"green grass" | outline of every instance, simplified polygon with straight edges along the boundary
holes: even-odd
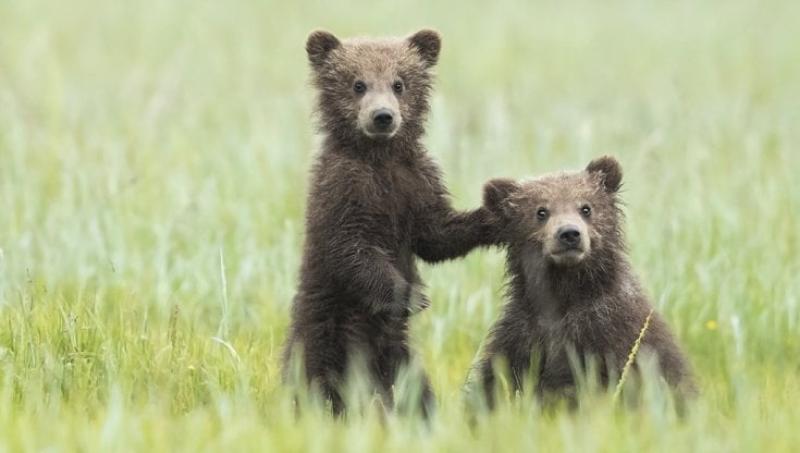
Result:
[[[635,2],[541,1],[371,3],[158,1],[129,2],[11,0],[0,2],[0,450],[103,451],[243,450],[268,451],[796,451],[800,448],[800,243],[800,149],[800,46],[797,37],[800,9],[796,1]],[[434,306],[414,320],[413,339],[437,391],[440,411],[428,426],[418,420],[391,416],[383,422],[372,413],[336,422],[313,410],[295,419],[289,392],[279,384],[278,360],[298,271],[307,170],[315,147],[304,40],[311,28],[325,27],[339,34],[405,34],[425,26],[441,30],[444,44],[426,144],[441,163],[458,208],[477,206],[483,181],[495,176],[523,176],[585,165],[594,156],[613,153],[623,162],[631,260],[693,361],[703,393],[686,418],[677,418],[654,394],[638,409],[615,409],[607,396],[588,400],[578,412],[541,413],[527,400],[509,402],[471,426],[463,410],[461,388],[472,360],[501,306],[503,255],[496,250],[475,252],[465,260],[423,269]]]

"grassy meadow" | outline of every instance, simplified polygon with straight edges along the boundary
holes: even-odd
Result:
[[[800,74],[800,3],[789,0],[689,2],[591,1],[398,2],[154,1],[133,2],[0,0],[0,451],[400,451],[800,451]],[[340,35],[405,35],[425,26],[439,29],[444,39],[426,143],[443,168],[457,208],[477,206],[482,183],[491,177],[532,175],[564,168],[578,169],[600,154],[614,154],[623,162],[628,235],[632,260],[654,300],[689,353],[703,394],[684,418],[678,417],[655,391],[636,409],[614,409],[608,394],[585,400],[577,412],[542,413],[530,400],[509,398],[496,412],[469,423],[460,391],[475,354],[501,307],[504,257],[499,250],[477,251],[464,260],[423,268],[433,307],[414,319],[413,340],[437,392],[439,413],[427,424],[415,418],[358,413],[341,422],[312,409],[295,418],[291,393],[279,383],[279,357],[299,269],[307,173],[317,143],[304,42],[310,29],[326,28]]]

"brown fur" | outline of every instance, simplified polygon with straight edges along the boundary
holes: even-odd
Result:
[[[429,106],[428,101],[432,80],[431,68],[436,64],[440,46],[439,36],[433,31],[422,31],[408,38],[339,40],[328,32],[314,32],[308,37],[307,50],[318,95],[318,112],[324,143],[312,170],[306,215],[306,234],[299,288],[294,302],[284,361],[301,351],[302,368],[309,383],[330,401],[335,414],[345,409],[340,387],[356,353],[360,355],[370,372],[371,382],[388,406],[392,404],[392,387],[400,367],[409,363],[408,315],[428,305],[415,262],[417,257],[433,263],[466,255],[472,248],[488,244],[491,213],[482,208],[471,212],[454,212],[437,166],[420,143]],[[385,108],[392,112],[399,127],[381,137],[370,136],[369,110]],[[422,376],[422,409],[427,410],[434,399],[426,378]],[[364,81],[366,92],[354,92],[354,82]],[[393,92],[393,85],[401,81],[403,93]]]
[[[533,377],[538,395],[546,400],[555,395],[574,395],[576,379],[568,355],[571,350],[585,367],[589,357],[599,362],[599,376],[602,384],[615,383],[651,308],[650,302],[628,262],[621,226],[623,219],[618,196],[622,173],[616,159],[605,157],[591,162],[582,172],[550,174],[530,181],[519,183],[509,180],[492,180],[485,186],[484,203],[506,219],[507,224],[500,237],[507,247],[508,301],[501,318],[494,326],[477,370],[488,406],[494,406],[495,374],[501,362],[507,367],[514,390],[521,390],[526,377]],[[637,357],[655,354],[660,371],[668,384],[685,396],[695,392],[688,363],[662,318],[655,312]],[[581,236],[568,251],[558,238],[563,228],[579,231]],[[540,218],[538,212],[543,209],[547,215]]]

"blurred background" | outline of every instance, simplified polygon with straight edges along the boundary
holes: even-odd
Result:
[[[622,449],[659,449],[668,441],[707,450],[798,447],[798,417],[791,403],[800,397],[799,212],[800,3],[793,1],[580,1],[407,2],[135,1],[0,1],[0,422],[4,448],[259,448],[401,449],[415,444],[424,449],[549,447],[581,450],[605,440]],[[471,362],[502,304],[503,252],[498,250],[478,251],[464,260],[423,269],[433,307],[415,320],[413,338],[436,388],[443,414],[425,438],[412,428],[391,430],[368,420],[338,426],[322,418],[291,423],[290,399],[278,382],[278,361],[300,262],[307,172],[318,142],[313,125],[313,96],[304,46],[308,32],[321,27],[341,37],[407,35],[424,27],[436,28],[444,38],[425,145],[442,165],[457,208],[477,206],[483,182],[497,176],[523,177],[561,169],[578,169],[602,153],[618,156],[624,168],[628,235],[634,267],[694,362],[705,395],[690,425],[652,413],[608,418],[604,412],[546,419],[508,409],[470,437],[459,413],[460,390]],[[305,436],[303,429],[320,433],[314,441]]]

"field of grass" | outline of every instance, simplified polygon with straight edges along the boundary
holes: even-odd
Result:
[[[800,447],[800,51],[800,3],[790,0],[689,2],[499,0],[488,3],[412,1],[408,3],[145,1],[132,2],[8,0],[0,2],[0,451],[443,451],[798,451]],[[510,401],[471,426],[464,413],[461,388],[477,349],[502,306],[503,254],[496,250],[478,251],[464,260],[423,269],[433,307],[414,319],[413,339],[437,392],[439,411],[431,422],[392,416],[383,421],[372,413],[337,422],[314,410],[295,418],[290,393],[280,385],[278,359],[297,277],[302,238],[306,175],[315,147],[304,40],[310,29],[324,27],[342,36],[407,34],[425,26],[442,31],[444,44],[426,143],[443,168],[458,208],[477,206],[482,183],[491,177],[531,175],[564,168],[581,168],[594,156],[613,153],[623,162],[631,258],[656,302],[691,357],[703,394],[684,419],[666,409],[656,394],[637,409],[615,410],[606,396],[587,401],[577,412],[540,413],[528,400]]]

